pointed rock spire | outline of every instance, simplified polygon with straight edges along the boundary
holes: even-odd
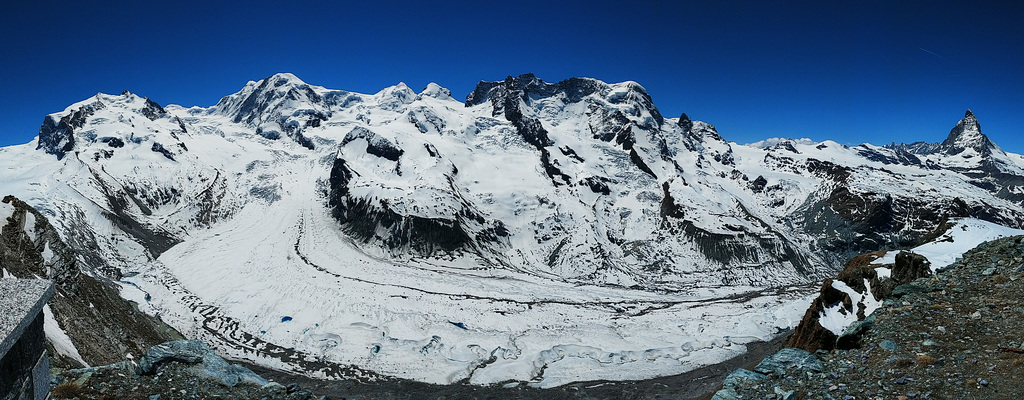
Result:
[[[980,124],[972,111],[969,108],[965,113],[965,115],[950,132],[947,138],[940,146],[940,151],[948,155],[954,155],[959,154],[968,149],[973,149],[983,156],[991,154],[993,148],[996,148],[995,144],[985,135],[981,131]]]
[[[686,133],[690,132],[693,127],[693,123],[686,113],[682,113],[678,121],[678,125],[683,128]]]

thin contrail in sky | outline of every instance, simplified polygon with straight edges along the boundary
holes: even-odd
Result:
[[[948,62],[950,62],[950,60],[936,53],[926,49],[919,47],[919,51],[920,50],[933,55],[942,59]]]

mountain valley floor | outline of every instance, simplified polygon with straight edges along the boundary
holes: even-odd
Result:
[[[593,400],[608,399],[637,400],[669,399],[690,400],[707,400],[720,385],[723,379],[736,368],[751,368],[763,358],[779,350],[788,335],[782,335],[770,341],[748,343],[746,353],[717,364],[709,365],[683,374],[636,381],[589,381],[542,389],[520,384],[481,386],[465,384],[437,385],[398,379],[380,382],[326,381],[281,372],[246,363],[247,367],[268,379],[281,382],[292,382],[318,395],[325,395],[332,399],[378,399],[382,400],[425,399],[506,399],[529,400],[564,399],[584,399]]]
[[[584,399],[594,400],[609,399],[638,400],[659,399],[708,400],[727,375],[737,368],[751,368],[764,357],[781,349],[787,335],[782,335],[770,341],[748,343],[746,353],[723,362],[707,366],[679,375],[636,381],[590,381],[543,389],[517,384],[484,386],[465,384],[438,385],[395,378],[379,381],[363,382],[351,380],[320,380],[270,369],[249,363],[240,363],[268,380],[281,384],[261,388],[255,385],[243,383],[229,387],[203,376],[198,376],[184,363],[172,361],[163,365],[156,376],[143,376],[117,367],[103,367],[86,370],[55,370],[54,383],[61,382],[51,391],[55,398],[80,399],[113,399],[176,400],[216,398],[261,400],[268,399],[311,400],[334,399],[394,400],[443,399],[513,399],[517,400]]]

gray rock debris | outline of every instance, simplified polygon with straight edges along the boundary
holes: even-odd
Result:
[[[754,371],[764,374],[777,376],[786,375],[790,369],[804,370],[818,372],[822,370],[822,364],[816,356],[809,352],[801,349],[791,348],[785,348],[763,360],[754,368]]]
[[[162,363],[173,361],[189,364],[196,364],[193,370],[220,382],[227,386],[232,387],[242,382],[249,382],[261,386],[266,386],[272,384],[245,367],[231,364],[219,356],[206,344],[199,340],[179,340],[164,343],[148,349],[139,363],[139,374],[144,375],[151,375],[156,373]]]
[[[741,368],[736,370],[726,377],[723,383],[723,388],[714,394],[711,400],[737,400],[742,398],[736,393],[736,389],[745,385],[755,385],[760,382],[765,380],[768,376]]]

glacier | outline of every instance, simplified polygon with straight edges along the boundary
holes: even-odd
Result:
[[[830,141],[775,139],[750,145],[728,142],[707,122],[663,117],[642,85],[573,78],[551,84],[529,74],[479,84],[463,103],[435,83],[418,93],[402,83],[369,95],[311,85],[290,74],[278,74],[249,84],[210,107],[164,106],[133,93],[99,94],[46,117],[34,142],[0,149],[0,180],[4,189],[46,214],[91,271],[122,282],[122,295],[190,337],[203,338],[224,355],[319,378],[377,379],[392,376],[428,382],[486,384],[524,382],[544,388],[582,380],[634,380],[681,373],[739,355],[750,342],[770,339],[796,325],[813,296],[813,282],[832,273],[853,253],[917,246],[952,217],[972,217],[1020,229],[1024,160],[986,141],[972,113],[953,129],[948,146],[849,146]]]

